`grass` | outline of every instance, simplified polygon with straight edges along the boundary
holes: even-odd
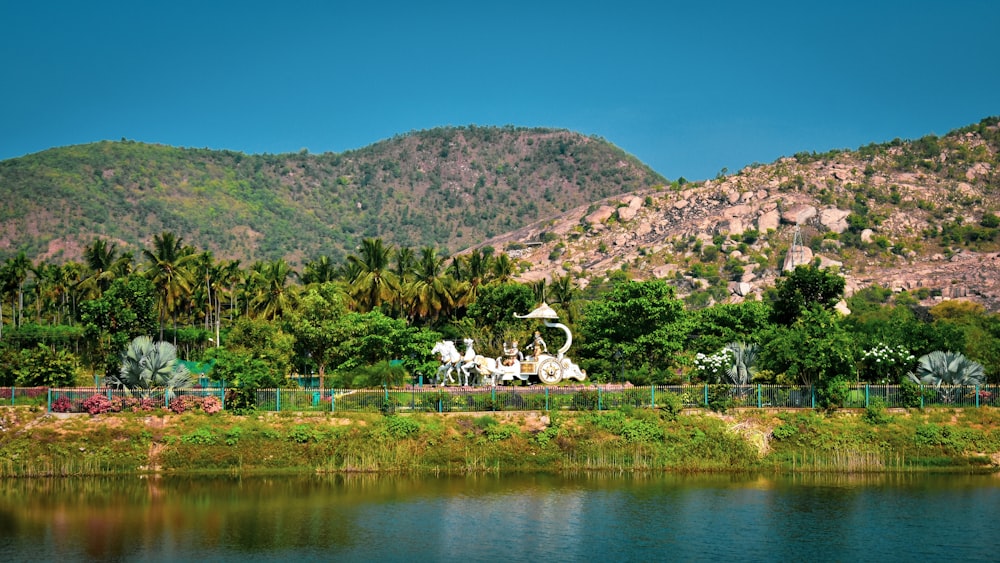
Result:
[[[149,471],[245,473],[270,472],[359,474],[368,473],[449,473],[466,474],[538,471],[545,472],[743,471],[762,470],[789,471],[897,472],[950,470],[971,471],[996,470],[993,460],[1000,455],[1000,411],[993,409],[948,409],[892,413],[875,421],[858,413],[825,414],[812,411],[777,413],[753,410],[723,415],[710,413],[680,414],[671,410],[627,407],[614,411],[491,412],[476,414],[413,413],[387,416],[377,413],[267,413],[248,415],[189,413],[165,416],[124,413],[112,415],[55,417],[26,408],[0,409],[5,431],[0,436],[0,477],[129,474]]]

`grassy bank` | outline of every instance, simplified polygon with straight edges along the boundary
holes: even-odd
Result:
[[[749,410],[724,415],[700,412],[688,414],[646,409],[578,413],[540,412],[394,415],[305,413],[237,416],[226,413],[75,415],[50,415],[33,408],[0,408],[0,477],[151,472],[325,472],[470,473],[529,471],[569,472],[576,471],[921,471],[926,470],[995,471],[1000,463],[1000,411],[993,409],[942,409],[890,413],[883,411],[822,413]]]

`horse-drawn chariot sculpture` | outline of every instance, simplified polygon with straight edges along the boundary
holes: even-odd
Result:
[[[568,326],[553,321],[558,319],[557,313],[544,302],[539,307],[525,315],[513,314],[518,319],[541,319],[546,327],[563,329],[567,339],[554,356],[548,352],[547,345],[536,330],[533,342],[528,346],[529,353],[526,357],[519,349],[516,341],[504,343],[502,357],[493,358],[475,354],[472,339],[465,339],[466,351],[464,355],[458,353],[454,343],[447,341],[437,343],[432,352],[438,354],[442,363],[434,380],[443,386],[452,380],[452,373],[459,373],[464,376],[465,385],[478,380],[486,385],[500,385],[517,380],[531,384],[537,381],[551,386],[567,378],[582,382],[587,376],[566,354],[572,344],[572,334]]]

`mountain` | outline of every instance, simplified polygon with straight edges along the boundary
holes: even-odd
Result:
[[[1000,311],[1000,118],[992,117],[940,137],[931,134],[918,140],[873,144],[854,150],[836,150],[821,154],[802,153],[765,165],[753,164],[735,174],[697,183],[677,182],[609,197],[485,241],[482,245],[506,251],[521,262],[524,282],[570,275],[583,285],[622,271],[634,279],[671,278],[691,306],[761,297],[782,272],[806,262],[834,268],[846,277],[849,293],[874,284],[913,296],[929,305],[945,297],[976,300],[992,311]]]
[[[83,247],[99,237],[116,242],[124,251],[148,248],[153,235],[169,230],[197,249],[211,250],[217,258],[251,261],[284,258],[294,265],[326,255],[335,260],[355,251],[364,237],[378,237],[395,246],[418,248],[427,244],[454,251],[589,202],[666,183],[660,175],[607,141],[562,130],[471,126],[440,128],[401,135],[358,150],[335,154],[248,155],[237,152],[179,148],[128,141],[96,143],[58,148],[0,162],[0,256],[25,251],[30,259],[57,262],[81,259]]]

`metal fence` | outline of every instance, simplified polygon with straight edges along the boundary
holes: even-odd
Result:
[[[102,387],[82,388],[34,388],[0,387],[0,406],[44,406],[51,412],[93,412],[95,403],[104,412],[170,410],[175,412],[207,407],[206,398],[213,397],[212,404],[216,409],[229,409],[233,404],[263,412],[325,411],[330,412],[470,412],[493,411],[606,410],[626,408],[661,408],[668,404],[690,408],[744,408],[809,409],[818,407],[816,390],[809,386],[756,385],[725,385],[631,386],[614,385],[499,387],[488,388],[411,386],[374,389],[269,389],[245,390],[214,388],[177,389],[167,392],[161,389],[140,394],[126,390]],[[949,407],[975,408],[1000,406],[1000,385],[938,387],[859,384],[848,389],[840,408],[864,408],[879,404],[889,408],[916,408]],[[232,400],[239,393],[240,401]]]

